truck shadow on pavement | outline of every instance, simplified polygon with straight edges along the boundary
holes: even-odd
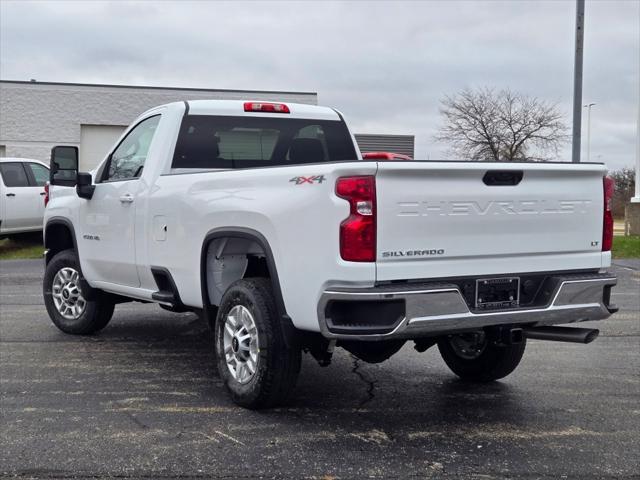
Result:
[[[119,352],[114,368],[124,373],[129,370],[131,382],[152,384],[160,382],[164,390],[181,391],[185,377],[191,379],[181,405],[185,408],[223,407],[288,422],[288,418],[298,422],[302,415],[313,419],[324,412],[334,415],[333,424],[340,418],[346,428],[352,419],[366,417],[370,422],[402,428],[412,425],[446,421],[459,422],[461,417],[489,421],[510,421],[521,416],[523,410],[530,407],[526,392],[513,387],[506,381],[482,385],[460,382],[444,366],[435,347],[427,353],[416,353],[410,341],[396,356],[381,364],[367,364],[338,347],[330,366],[322,368],[307,354],[303,354],[303,363],[297,387],[287,405],[257,413],[241,409],[231,402],[218,375],[213,352],[213,334],[205,323],[191,314],[173,314],[163,312],[155,319],[147,319],[145,315],[120,320],[117,313],[112,324],[98,336],[89,339],[114,353]],[[171,405],[176,405],[176,398],[170,398]]]

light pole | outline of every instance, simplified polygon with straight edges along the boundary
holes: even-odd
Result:
[[[587,162],[590,162],[590,148],[591,126],[591,108],[597,103],[590,103],[586,105],[583,106],[588,109],[587,128]]]
[[[640,203],[640,82],[638,82],[638,109],[636,143],[636,155],[635,178],[635,194],[631,201],[633,203]]]
[[[581,120],[582,88],[583,66],[584,25],[585,5],[585,0],[576,0],[575,46],[574,61],[573,115],[572,134],[572,162],[576,163],[580,162],[581,130]]]
[[[638,118],[636,126],[637,131],[636,132],[636,190],[635,194],[631,200],[631,203],[640,203],[640,88],[638,88]]]

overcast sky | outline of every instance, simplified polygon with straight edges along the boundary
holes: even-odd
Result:
[[[439,99],[467,87],[504,87],[559,103],[568,124],[571,119],[575,10],[575,0],[526,1],[322,2],[190,2],[152,1],[132,2],[28,1],[0,0],[0,79],[191,87],[313,91],[319,93],[319,103],[341,109],[356,132],[414,134],[416,138],[416,158],[447,158],[446,147],[431,140],[439,124]],[[611,169],[633,164],[638,111],[640,48],[640,1],[586,1],[584,103],[593,102],[591,160],[606,162]],[[583,153],[586,149],[586,114],[583,121]],[[570,160],[570,146],[566,147],[561,159]]]

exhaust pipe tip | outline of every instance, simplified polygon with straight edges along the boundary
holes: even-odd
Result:
[[[586,344],[588,344],[592,342],[598,338],[600,332],[596,329],[590,329],[588,333],[585,335],[584,342]]]

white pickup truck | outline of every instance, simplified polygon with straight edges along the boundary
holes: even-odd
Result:
[[[129,127],[98,168],[90,173],[78,173],[78,148],[61,146],[52,150],[50,201],[45,213],[46,269],[43,294],[50,318],[63,332],[88,335],[106,326],[117,303],[132,300],[157,303],[172,311],[196,311],[213,326],[218,371],[234,401],[251,409],[281,404],[294,388],[304,351],[327,366],[336,345],[367,362],[383,362],[410,340],[420,352],[436,344],[451,371],[467,381],[491,381],[508,375],[520,362],[527,338],[589,343],[599,331],[554,325],[608,318],[614,310],[609,294],[617,279],[605,270],[611,263],[612,220],[608,205],[612,187],[601,164],[410,161],[364,161],[342,115],[334,109],[310,105],[233,101],[191,101],[160,106],[143,114]]]

